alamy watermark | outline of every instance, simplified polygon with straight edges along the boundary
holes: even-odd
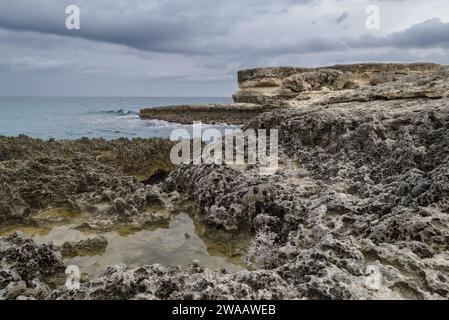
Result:
[[[382,275],[379,267],[375,265],[371,265],[367,266],[366,271],[367,276],[365,280],[365,286],[369,288],[375,290],[380,290],[382,282]]]
[[[379,6],[375,5],[370,5],[366,7],[366,14],[368,14],[368,17],[366,18],[365,25],[367,29],[372,30],[379,30],[380,28],[380,10]]]
[[[68,5],[65,10],[66,15],[68,15],[65,21],[65,26],[67,30],[80,30],[81,26],[81,13],[80,9],[78,5]],[[375,5],[368,5],[365,11],[368,16],[365,21],[365,27],[370,30],[380,30],[380,10],[379,6]]]
[[[267,175],[274,174],[278,168],[278,129],[248,129],[244,131],[240,129],[224,129],[224,136],[221,131],[215,128],[207,128],[203,132],[201,122],[194,122],[192,128],[191,132],[186,129],[176,129],[171,132],[170,140],[179,142],[171,149],[170,158],[173,164],[210,164],[243,165],[259,165],[260,174]]]
[[[66,7],[65,13],[70,16],[66,17],[65,26],[68,31],[69,30],[80,30],[81,25],[80,14],[80,8],[76,5],[70,5]]]
[[[66,277],[65,287],[69,290],[78,290],[80,287],[80,270],[78,266],[74,265],[68,265],[65,271]]]

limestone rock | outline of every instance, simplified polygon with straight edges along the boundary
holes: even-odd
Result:
[[[287,100],[295,100],[300,93],[311,91],[318,91],[326,89],[336,91],[393,82],[396,81],[396,77],[406,75],[425,75],[431,73],[441,67],[439,65],[428,63],[402,64],[373,64],[366,64],[340,65],[316,68],[277,67],[252,69],[239,71],[238,76],[239,89],[233,96],[235,102],[241,102],[254,103],[264,105],[278,105]]]

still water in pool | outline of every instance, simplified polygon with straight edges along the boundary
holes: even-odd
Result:
[[[52,225],[14,226],[5,227],[0,230],[0,236],[4,236],[16,231],[34,239],[38,243],[52,243],[59,246],[68,241],[78,241],[103,236],[108,242],[107,247],[99,252],[92,252],[85,256],[80,256],[64,259],[67,265],[77,265],[82,273],[97,274],[112,265],[123,263],[133,268],[143,265],[149,265],[157,263],[168,266],[185,266],[198,259],[203,265],[213,268],[226,268],[230,273],[244,269],[239,257],[232,254],[233,250],[227,241],[219,242],[210,240],[203,235],[203,226],[196,224],[187,213],[179,213],[172,220],[165,223],[150,225],[142,229],[135,229],[124,227],[118,227],[111,231],[99,233],[87,232],[76,227],[84,220],[81,215],[65,212],[64,222]],[[49,214],[44,212],[44,216]]]

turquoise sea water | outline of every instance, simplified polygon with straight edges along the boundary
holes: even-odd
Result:
[[[123,137],[131,138],[138,137],[168,137],[173,129],[185,127],[180,125],[157,120],[141,120],[138,116],[139,109],[168,105],[189,104],[226,103],[232,102],[231,98],[191,98],[174,97],[165,98],[161,97],[139,98],[94,98],[76,97],[70,98],[48,97],[0,97],[0,135],[9,136],[16,136],[22,134],[37,138],[46,139],[52,138],[59,139],[74,139],[84,137],[94,138],[101,137],[108,139]]]

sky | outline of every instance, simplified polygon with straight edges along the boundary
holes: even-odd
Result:
[[[236,72],[241,69],[265,66],[321,66],[342,63],[373,62],[406,62],[425,61],[449,64],[449,0],[249,0],[0,0],[0,96],[230,96],[237,89]],[[66,29],[66,8],[71,4],[80,8],[80,30]],[[375,13],[372,6],[378,9]]]

